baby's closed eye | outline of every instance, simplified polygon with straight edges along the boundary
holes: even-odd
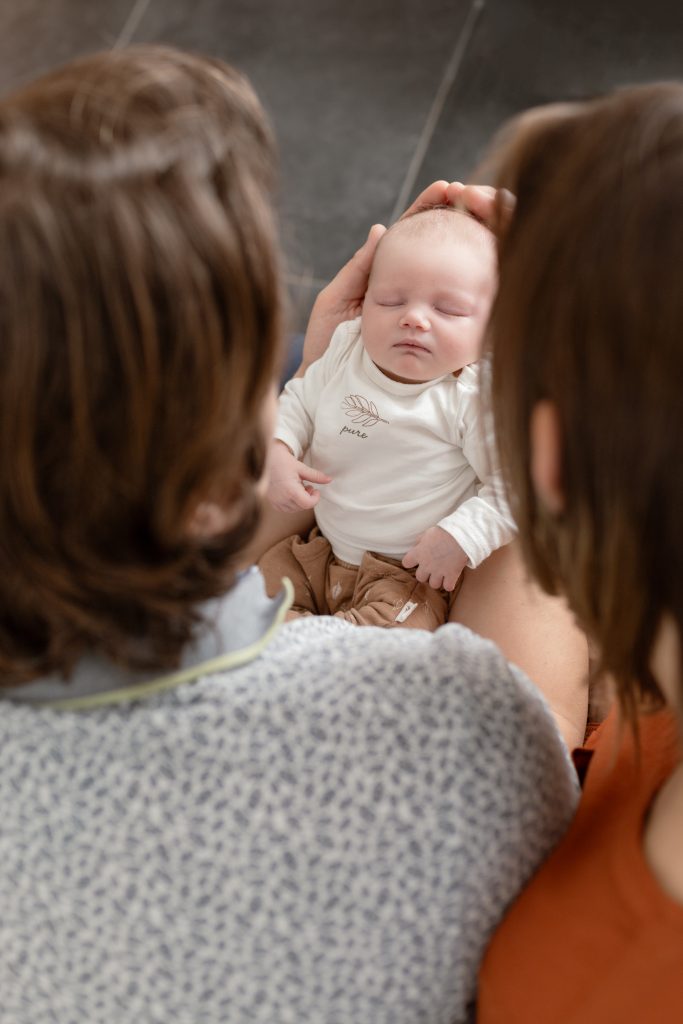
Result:
[[[458,317],[467,317],[472,315],[470,311],[459,307],[442,304],[439,304],[434,307],[437,312],[447,316]]]

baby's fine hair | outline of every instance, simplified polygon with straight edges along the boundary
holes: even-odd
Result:
[[[483,248],[495,255],[496,246],[495,237],[491,230],[467,212],[445,204],[422,208],[399,219],[388,230],[387,235],[399,233],[408,235],[421,236],[428,234],[442,237],[460,239],[477,247]]]

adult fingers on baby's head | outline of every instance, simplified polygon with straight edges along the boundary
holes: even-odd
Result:
[[[463,185],[454,182],[449,188],[449,202],[456,207],[465,211],[488,227],[493,229],[496,225],[497,215],[497,190],[491,186],[477,185]]]
[[[374,224],[370,229],[365,241],[338,273],[321,295],[326,293],[346,310],[350,307],[360,304],[365,293],[372,264],[377,246],[380,239],[386,231],[386,227],[381,224]]]
[[[373,261],[376,248],[380,239],[386,232],[386,228],[382,223],[372,224],[365,241],[361,247],[355,253],[353,259],[361,270],[367,270],[368,274]]]
[[[421,192],[414,201],[401,216],[401,218],[409,216],[427,207],[443,205],[448,202],[447,195],[448,182],[444,180],[439,180],[434,182]]]
[[[447,184],[446,191],[446,200],[447,204],[454,207],[458,207],[460,204],[460,198],[466,186],[461,182],[455,181]]]

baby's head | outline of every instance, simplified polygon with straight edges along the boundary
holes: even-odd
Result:
[[[373,362],[390,378],[404,382],[424,382],[455,372],[478,359],[496,282],[496,253],[493,235],[475,219],[451,208],[431,208],[397,222],[380,241],[373,264],[362,314],[362,334],[365,347]]]

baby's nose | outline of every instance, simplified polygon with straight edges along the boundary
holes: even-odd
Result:
[[[426,330],[429,326],[429,320],[425,310],[418,305],[410,305],[405,310],[401,322],[402,326],[420,329]]]

